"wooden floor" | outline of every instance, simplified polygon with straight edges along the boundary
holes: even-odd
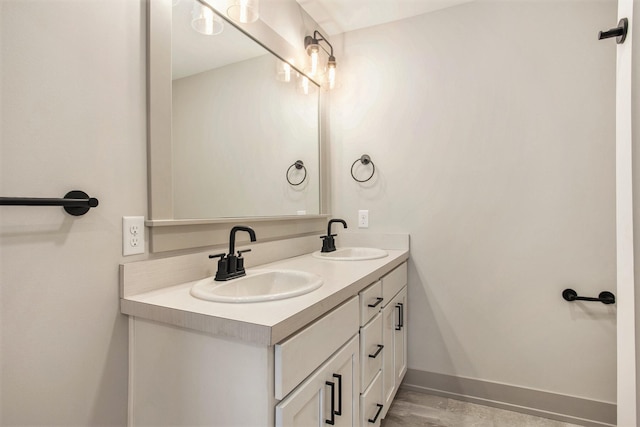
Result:
[[[412,427],[416,426],[427,427],[552,427],[578,427],[576,425],[514,412],[446,398],[400,389],[397,394],[385,418],[382,422],[382,427]]]

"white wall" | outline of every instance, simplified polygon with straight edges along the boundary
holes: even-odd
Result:
[[[300,211],[316,215],[320,213],[319,201],[318,92],[306,95],[297,90],[298,82],[294,72],[290,82],[276,80],[276,62],[281,62],[271,53],[172,81],[172,140],[174,217],[183,219],[196,218],[295,215]],[[298,160],[303,160],[306,170],[306,178],[299,186],[292,186],[286,181],[287,169]],[[305,173],[292,168],[288,175],[294,183],[301,182]]]
[[[595,295],[606,289],[615,291],[615,146],[614,113],[615,47],[597,41],[597,31],[616,21],[616,1],[549,2],[541,1],[506,2],[481,0],[435,13],[345,34],[338,57],[341,87],[332,94],[331,129],[335,217],[342,217],[355,229],[357,209],[370,209],[370,231],[407,232],[412,236],[409,284],[409,368],[514,385],[615,403],[615,308],[597,304],[570,304],[561,299],[562,290],[570,286],[582,294]],[[348,172],[352,162],[366,152],[376,164],[376,177],[364,186],[354,182]]]
[[[0,425],[126,425],[127,394],[127,319],[119,313],[118,290],[118,265],[121,261],[121,216],[146,214],[145,11],[143,2],[129,0],[59,1],[39,0],[27,1],[1,0],[2,69],[0,195],[5,196],[62,197],[68,190],[80,189],[99,199],[100,205],[82,217],[74,218],[55,207],[0,207],[0,230],[1,360],[2,365]]]
[[[146,2],[135,0],[0,0],[0,79],[1,109],[0,196],[61,197],[70,189],[80,189],[99,199],[101,205],[81,218],[72,217],[55,207],[0,207],[0,425],[62,425],[125,425],[127,413],[127,318],[119,313],[118,288],[118,264],[147,256],[121,257],[121,218],[125,215],[147,215],[146,136]],[[301,52],[305,27],[314,24],[299,9],[293,0],[262,0],[274,30],[290,38],[297,33]]]

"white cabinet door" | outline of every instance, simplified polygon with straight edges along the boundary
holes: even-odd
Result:
[[[276,406],[276,427],[306,427],[313,426],[322,427],[328,424],[336,426],[356,426],[359,412],[359,337],[356,335],[343,347],[330,358],[286,398]]]
[[[395,377],[394,381],[396,389],[399,387],[407,369],[407,331],[406,327],[407,313],[407,289],[405,286],[393,300],[393,304],[397,312],[399,324],[397,324],[394,330],[394,373]]]
[[[407,308],[407,295],[405,286],[383,309],[382,313],[383,317],[383,398],[384,402],[383,417],[384,418],[400,384],[406,372],[407,366],[406,346],[407,340],[406,330]]]

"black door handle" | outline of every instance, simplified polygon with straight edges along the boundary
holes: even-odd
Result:
[[[376,414],[373,419],[368,419],[368,422],[371,423],[376,423],[377,420],[383,408],[383,405],[381,404],[377,404],[378,409]]]
[[[331,389],[331,394],[330,415],[330,419],[324,421],[326,422],[326,423],[330,425],[334,425],[335,423],[335,403],[334,405],[335,399],[335,384],[334,382],[326,381],[325,384],[328,385]]]
[[[403,303],[397,303],[395,307],[399,309],[399,318],[398,323],[395,328],[398,331],[402,329],[404,325],[403,322],[404,321],[403,317]]]
[[[376,358],[380,353],[383,350],[384,346],[379,344],[377,346],[378,348],[374,354],[369,354],[369,358]]]
[[[617,44],[621,44],[625,41],[628,30],[628,18],[621,18],[618,24],[618,27],[611,29],[607,31],[600,31],[598,34],[598,38],[599,40],[611,38],[616,37]]]
[[[341,416],[342,414],[342,375],[338,374],[333,374],[333,377],[338,379],[338,410],[334,411],[335,415]]]

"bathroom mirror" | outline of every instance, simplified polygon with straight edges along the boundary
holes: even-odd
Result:
[[[213,26],[222,25],[224,30],[218,35],[204,35],[191,23],[203,6],[196,0],[160,0],[149,2],[149,156],[150,179],[149,225],[153,227],[166,224],[216,222],[255,218],[276,220],[293,216],[319,217],[320,213],[320,159],[319,86],[235,25],[215,13]],[[273,32],[265,24],[259,21],[256,28]],[[304,167],[294,166],[300,160]],[[211,30],[211,22],[204,27]]]

